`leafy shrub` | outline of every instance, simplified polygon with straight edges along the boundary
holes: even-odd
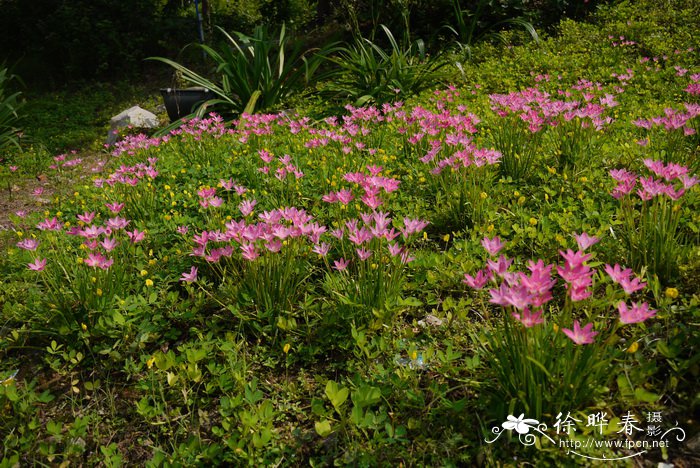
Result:
[[[490,10],[492,2],[485,0],[480,0],[476,6],[475,11],[465,10],[462,8],[460,0],[452,0],[452,5],[455,21],[454,26],[448,24],[447,28],[456,36],[456,41],[460,49],[471,56],[472,52],[472,45],[480,39],[491,38],[500,39],[503,43],[504,39],[498,32],[494,32],[500,27],[506,27],[510,26],[522,28],[526,32],[527,32],[536,44],[540,43],[539,36],[531,23],[521,18],[512,18],[490,23],[484,28],[482,24],[482,18],[485,14],[485,10]]]
[[[329,58],[339,69],[330,73],[332,80],[328,85],[328,90],[338,98],[354,100],[354,105],[363,105],[369,102],[388,102],[418,93],[434,85],[447,75],[441,70],[447,63],[439,56],[430,56],[426,54],[425,43],[419,39],[406,48],[399,45],[389,28],[383,25],[382,29],[387,37],[391,48],[388,52],[375,42],[369,39],[357,36],[352,44],[336,48],[336,55]]]
[[[9,86],[12,81],[18,78],[14,75],[9,73],[8,68],[0,68],[0,151],[4,150],[9,146],[13,145],[19,148],[18,136],[19,128],[16,127],[20,117],[17,111],[23,105],[19,100],[21,92],[10,93]]]
[[[150,58],[166,63],[182,74],[183,79],[193,84],[213,91],[218,97],[202,104],[196,113],[201,117],[211,106],[227,114],[244,112],[251,113],[272,108],[278,105],[286,98],[300,91],[308,84],[320,62],[318,55],[307,58],[308,51],[302,51],[299,43],[292,44],[284,25],[280,28],[278,38],[273,38],[268,27],[260,25],[256,27],[251,37],[239,32],[234,33],[235,38],[221,28],[217,28],[224,36],[228,43],[219,51],[207,45],[197,44],[213,61],[216,67],[214,72],[221,75],[219,81],[215,82],[188,68],[167,58],[155,57]]]

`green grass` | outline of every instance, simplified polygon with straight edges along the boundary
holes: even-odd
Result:
[[[602,10],[594,23],[562,22],[559,36],[534,44],[501,49],[484,43],[474,49],[476,58],[453,89],[428,90],[387,113],[394,120],[357,117],[354,137],[319,147],[313,142],[337,128],[328,122],[286,124],[250,124],[259,131],[244,135],[245,121],[223,136],[210,121],[211,135],[181,135],[157,146],[109,157],[100,150],[108,119],[125,107],[157,105],[157,86],[92,84],[82,89],[28,95],[26,130],[45,151],[27,150],[19,173],[26,177],[57,153],[77,149],[109,160],[101,174],[93,174],[86,165],[47,171],[51,202],[42,204],[25,194],[36,213],[11,219],[13,231],[0,235],[0,466],[26,465],[189,466],[203,465],[354,466],[569,466],[586,462],[545,441],[527,449],[512,434],[487,445],[508,415],[534,417],[548,423],[550,436],[559,410],[581,420],[577,435],[587,437],[586,414],[609,412],[612,430],[625,413],[663,412],[665,427],[677,420],[687,440],[643,455],[647,463],[698,463],[687,442],[697,434],[698,424],[688,416],[697,411],[700,205],[697,185],[677,202],[678,228],[689,252],[672,277],[659,280],[644,267],[634,273],[650,284],[630,298],[601,271],[605,263],[633,266],[620,233],[619,202],[612,197],[609,169],[625,168],[647,175],[642,158],[660,158],[668,137],[661,132],[646,147],[634,143],[647,134],[631,121],[662,114],[664,108],[697,98],[682,94],[690,76],[678,76],[675,65],[698,71],[682,3],[672,14],[650,1],[621,3]],[[454,152],[449,147],[432,162],[420,161],[431,148],[429,140],[456,136],[451,125],[411,144],[420,122],[407,123],[396,112],[430,110],[433,119],[445,109],[452,116],[474,112],[481,120],[468,135],[479,149],[497,145],[494,127],[504,123],[491,109],[489,94],[514,92],[536,85],[555,94],[585,78],[601,81],[600,98],[620,84],[613,75],[629,68],[636,73],[624,93],[616,93],[620,106],[604,110],[616,120],[596,135],[595,154],[571,152],[572,164],[561,164],[560,127],[548,128],[536,144],[527,178],[502,177],[492,165],[472,174],[466,187],[454,183],[474,167],[445,169],[440,178],[430,173],[436,162]],[[322,234],[331,247],[327,258],[317,255],[305,237],[286,238],[281,256],[261,249],[254,267],[244,261],[236,240],[211,241],[209,246],[234,246],[230,256],[217,263],[192,255],[197,233],[229,229],[229,221],[253,222],[260,213],[284,206],[304,208],[318,223],[333,229],[364,211],[357,186],[343,178],[346,173],[371,170],[401,181],[398,191],[380,194],[396,228],[405,227],[404,217],[430,220],[427,230],[395,241],[417,258],[406,266],[386,252],[385,240],[373,238],[371,260],[359,262],[353,244]],[[542,315],[543,324],[527,329],[505,315],[512,311],[491,303],[488,291],[470,289],[461,281],[487,264],[481,238],[501,236],[514,270],[525,271],[529,259],[562,265],[559,251],[577,247],[571,233],[584,231],[601,238],[586,265],[598,270],[591,298],[573,302],[559,277]],[[118,215],[147,235],[133,244],[124,230],[114,228],[108,236],[118,244],[109,252],[65,231],[95,212],[97,226]],[[94,184],[97,179],[134,164],[155,165],[158,175],[144,176],[135,186]],[[658,313],[642,324],[621,325],[616,307],[620,300],[649,302]],[[596,345],[575,346],[559,331],[575,321],[594,324]],[[344,188],[357,191],[348,206],[324,202],[321,197]],[[107,270],[86,265],[93,247],[115,261]],[[672,58],[649,69],[638,59],[649,50]],[[609,44],[608,35],[626,35],[641,45],[622,49]],[[249,189],[241,195],[216,184],[231,178]],[[222,200],[221,206],[201,207],[208,188]],[[698,157],[698,147],[677,148],[679,161]],[[272,174],[290,164],[305,174],[300,178],[291,172],[279,180]],[[254,215],[243,216],[238,203],[257,199]],[[55,217],[62,230],[40,230],[36,224]],[[37,251],[23,250],[16,244],[23,239],[39,239]],[[299,101],[298,112],[317,111],[324,103]],[[341,255],[353,261],[343,273],[331,266]],[[198,281],[188,284],[179,278],[198,266]],[[46,270],[34,272],[26,265],[46,257]],[[266,152],[290,159],[261,162]],[[621,456],[628,452],[605,450],[594,455]],[[105,205],[125,202],[119,215]],[[675,27],[654,22],[671,19]],[[570,139],[591,137],[571,132]],[[16,176],[2,172],[3,182]]]
[[[25,141],[36,146],[43,146],[48,153],[55,154],[76,150],[84,150],[99,151],[104,143],[109,129],[110,118],[127,108],[137,105],[155,113],[156,107],[162,104],[160,96],[158,83],[136,85],[128,82],[108,83],[88,83],[79,86],[74,84],[68,89],[39,92],[28,90],[23,94],[27,102],[22,112],[26,117],[23,123]]]

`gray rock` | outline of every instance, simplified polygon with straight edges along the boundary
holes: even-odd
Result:
[[[110,119],[110,130],[106,142],[109,147],[116,142],[118,132],[121,128],[129,126],[140,128],[155,128],[159,127],[159,120],[154,114],[137,106],[134,106],[123,111]]]

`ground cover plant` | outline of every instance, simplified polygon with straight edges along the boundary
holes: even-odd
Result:
[[[664,463],[698,462],[690,443],[697,434],[698,316],[700,309],[700,201],[698,197],[698,66],[684,2],[670,13],[649,2],[617,4],[600,10],[595,24],[563,21],[558,36],[520,47],[475,46],[480,63],[454,71],[453,84],[439,84],[415,96],[373,105],[347,104],[341,114],[312,118],[317,112],[245,113],[229,123],[216,113],[194,118],[164,136],[128,135],[90,166],[76,154],[56,155],[46,166],[47,178],[77,181],[50,202],[9,214],[13,229],[3,234],[4,255],[0,258],[0,467],[19,464],[192,465],[517,465],[516,460],[545,465]],[[633,444],[580,448],[586,438],[638,442],[669,439],[668,446],[643,451]],[[29,172],[25,157],[3,171]]]

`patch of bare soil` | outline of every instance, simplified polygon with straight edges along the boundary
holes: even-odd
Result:
[[[89,182],[96,173],[100,172],[102,167],[111,156],[107,153],[85,152],[71,154],[61,161],[56,161],[53,167],[35,177],[18,175],[16,179],[10,179],[5,187],[0,187],[0,231],[12,231],[18,228],[12,219],[23,218],[34,212],[48,210],[57,196],[61,197],[71,193],[74,186],[79,183]],[[0,236],[0,247],[2,247],[2,238],[7,236]]]

